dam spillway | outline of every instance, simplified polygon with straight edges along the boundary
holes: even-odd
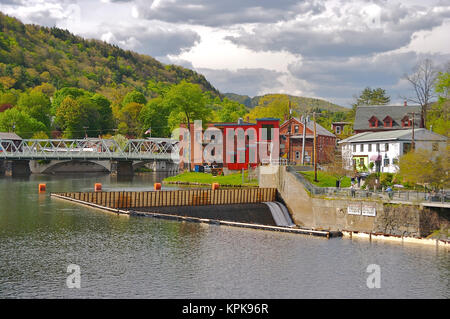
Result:
[[[141,216],[183,221],[259,229],[303,234],[327,237],[333,237],[338,234],[328,231],[297,228],[293,224],[286,207],[280,203],[276,203],[276,188],[249,188],[247,189],[225,189],[213,190],[205,189],[165,191],[158,191],[136,192],[131,191],[113,192],[85,192],[51,193],[51,197],[60,199],[118,214],[130,216]]]

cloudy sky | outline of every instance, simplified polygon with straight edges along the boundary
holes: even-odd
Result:
[[[118,0],[0,0],[0,11],[19,18],[24,22],[64,28],[83,37],[100,39],[140,53],[151,55],[164,63],[172,63],[191,68],[205,75],[208,80],[222,92],[230,92],[252,96],[268,93],[283,93],[322,98],[347,107],[354,101],[354,96],[367,86],[385,88],[394,103],[401,103],[401,97],[413,94],[408,83],[403,79],[404,73],[410,73],[418,61],[429,57],[439,67],[450,61],[450,0],[403,1],[393,0],[354,1],[334,0]]]

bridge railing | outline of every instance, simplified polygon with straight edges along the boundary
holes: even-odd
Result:
[[[175,160],[178,158],[178,141],[174,140],[153,138],[154,139],[132,139],[121,145],[116,141],[112,139],[25,139],[20,141],[8,140],[0,140],[0,158],[7,159],[16,159],[20,158],[35,159],[85,159],[89,158],[102,159],[116,159],[131,160],[152,159]]]

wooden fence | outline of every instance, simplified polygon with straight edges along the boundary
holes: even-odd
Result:
[[[77,192],[53,193],[60,197],[77,200],[102,206],[116,209],[173,206],[189,206],[212,205],[258,203],[275,201],[276,193],[276,188],[243,188],[239,189],[200,190],[151,191],[141,192],[130,191],[108,192]]]

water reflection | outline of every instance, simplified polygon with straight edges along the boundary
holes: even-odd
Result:
[[[0,178],[0,297],[59,298],[76,297],[103,298],[126,297],[149,298],[406,298],[450,298],[449,288],[450,260],[448,252],[429,247],[403,245],[374,241],[339,239],[328,239],[256,230],[153,219],[119,216],[49,198],[49,192],[91,191],[97,182],[102,183],[104,190],[151,190],[155,182],[160,182],[165,174],[146,173],[134,176],[133,180],[120,180],[103,174],[75,175],[31,175],[28,179]],[[67,264],[80,264],[82,278],[81,289],[68,289],[65,285]],[[366,267],[373,263],[381,266],[381,289],[368,289],[366,285]],[[43,182],[47,184],[47,193],[39,196],[37,185]]]

